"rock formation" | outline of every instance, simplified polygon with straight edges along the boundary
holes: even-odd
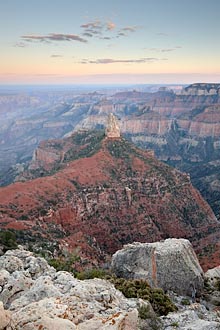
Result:
[[[115,116],[111,113],[108,118],[108,121],[106,127],[105,133],[108,138],[120,138],[120,130],[119,125]]]
[[[215,289],[219,289],[220,281],[220,266],[216,266],[218,267],[215,267],[211,269],[210,269],[205,273],[205,277],[206,281],[210,287]],[[220,298],[219,301],[220,303]]]
[[[1,290],[0,295],[0,300],[9,311],[4,310],[0,301],[0,329],[11,329],[24,330],[34,329],[57,330],[63,329],[70,330],[120,330],[133,330],[137,329],[138,312],[137,311],[137,302],[127,299],[109,282],[99,279],[83,281],[78,280],[68,273],[63,271],[56,272],[54,268],[49,266],[43,258],[35,257],[31,252],[23,250],[15,250],[6,252],[4,256],[0,257],[0,286]]]
[[[196,294],[200,295],[203,288],[203,272],[200,266],[197,258],[189,241],[184,239],[168,239],[164,241],[152,243],[137,243],[126,245],[123,249],[118,251],[113,255],[112,262],[112,268],[117,276],[132,279],[146,279],[153,287],[160,287],[166,290],[171,290],[183,295],[187,295],[191,296]]]

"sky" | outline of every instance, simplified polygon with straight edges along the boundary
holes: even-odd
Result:
[[[220,30],[220,0],[104,0],[0,0],[0,84],[89,84],[170,83],[220,82],[220,44],[219,40]]]

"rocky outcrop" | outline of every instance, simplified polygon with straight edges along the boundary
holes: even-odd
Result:
[[[118,251],[113,255],[112,262],[112,268],[117,276],[132,279],[146,279],[153,287],[160,287],[166,290],[171,290],[183,295],[195,296],[196,294],[200,296],[203,288],[203,272],[200,266],[197,258],[189,241],[184,239],[166,239],[168,240],[152,243],[137,243],[126,245],[123,249]]]
[[[220,319],[217,313],[209,313],[205,306],[197,303],[191,305],[187,308],[183,309],[176,313],[171,313],[167,316],[161,318],[163,323],[162,330],[172,330],[176,329],[181,330],[220,330]]]
[[[98,279],[83,281],[78,280],[70,274],[66,272],[56,272],[55,269],[49,266],[44,259],[34,257],[32,253],[21,249],[6,252],[4,256],[0,257],[0,283],[1,287],[0,298],[0,329],[12,329],[6,325],[9,325],[18,330],[40,329],[55,330],[66,329],[71,330],[75,329],[80,330],[105,330],[133,330],[137,329],[138,318],[137,301],[127,299],[118,291],[114,287],[110,282]],[[6,310],[4,310],[2,301]],[[15,259],[17,262],[14,266]]]
[[[205,278],[208,285],[209,286],[213,289],[219,289],[220,287],[220,266],[218,266],[208,270],[205,274]],[[220,302],[220,299],[219,300]]]
[[[43,167],[46,163],[48,167],[52,164],[60,161],[61,159],[61,154],[59,153],[59,149],[57,152],[46,150],[43,148],[38,147],[35,151],[32,159],[35,164],[35,166],[31,165],[33,166],[30,165],[31,168],[37,168],[43,165]]]
[[[190,300],[170,292],[170,297],[178,307],[178,311],[170,313],[166,316],[158,317],[155,313],[149,301],[137,298],[128,299],[108,281],[99,279],[86,280],[82,281],[75,278],[70,273],[63,271],[56,271],[42,258],[36,257],[30,252],[21,248],[7,252],[4,256],[0,257],[0,330],[59,330],[63,329],[68,330],[141,330],[145,329],[170,330],[177,328],[181,330],[196,329],[208,330],[220,330],[220,317],[217,311],[208,311],[204,304],[194,303]],[[16,266],[13,264],[16,259]]]
[[[107,138],[120,138],[120,130],[119,125],[115,116],[111,113],[108,118],[108,119],[105,132]]]

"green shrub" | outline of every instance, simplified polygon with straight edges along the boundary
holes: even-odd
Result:
[[[74,254],[70,254],[69,256],[65,257],[61,257],[53,258],[48,260],[48,264],[53,267],[58,271],[66,271],[72,273],[76,272],[75,271],[75,263],[80,261],[80,257]]]
[[[127,280],[122,278],[118,278],[112,277],[110,280],[118,290],[119,290],[128,298],[141,298],[150,302],[155,312],[159,315],[166,315],[170,312],[176,311],[177,307],[173,304],[169,297],[166,295],[162,289],[151,288],[147,281],[141,280]]]
[[[174,322],[170,325],[173,327],[179,327],[179,326],[178,322]]]
[[[100,268],[92,268],[84,271],[75,273],[75,277],[76,277],[81,280],[89,279],[100,278],[106,278],[106,277],[108,273],[104,270]]]
[[[7,250],[16,249],[17,247],[16,236],[13,232],[6,230],[8,231],[0,231],[0,242],[3,247],[3,252],[6,252]]]
[[[138,310],[138,314],[140,318],[145,320],[151,317],[151,315],[150,306],[148,305],[143,305],[139,307]]]
[[[216,290],[219,291],[220,291],[220,279],[216,279],[215,286]]]
[[[181,302],[182,305],[190,305],[190,303],[189,299],[185,298],[183,298]]]
[[[22,214],[19,219],[22,220],[28,220],[28,216],[24,214]]]
[[[168,296],[166,295],[162,289],[152,289],[151,294],[150,300],[149,300],[155,312],[159,315],[166,315],[170,312],[176,311],[177,309],[177,308],[172,302]]]

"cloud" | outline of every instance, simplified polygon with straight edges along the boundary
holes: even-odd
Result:
[[[124,32],[119,32],[117,36],[119,36],[117,37],[123,36],[121,37],[126,36],[128,35]]]
[[[138,29],[137,28],[136,26],[129,26],[122,28],[121,31],[130,32],[134,32]]]
[[[110,31],[114,30],[116,26],[115,23],[111,22],[107,22],[107,30]]]
[[[51,33],[42,35],[34,34],[30,34],[22,35],[21,38],[22,42],[17,43],[15,47],[25,47],[29,43],[39,42],[44,43],[49,43],[63,41],[75,41],[83,43],[87,43],[89,38],[94,38],[102,40],[110,40],[115,38],[124,37],[128,36],[131,33],[135,32],[138,28],[137,26],[125,26],[120,29],[116,29],[115,23],[111,21],[105,21],[95,20],[81,25],[80,27],[83,29],[82,34],[73,34],[55,33]]]
[[[86,32],[82,34],[86,37],[93,37],[93,34],[88,32]]]
[[[101,35],[104,30],[106,23],[102,23],[101,21],[97,20],[95,21],[89,22],[85,24],[81,25],[81,28],[85,29],[83,35],[89,34],[89,37],[96,35]]]
[[[101,30],[89,29],[84,30],[87,31],[84,33],[89,33],[93,35],[101,35],[102,33],[102,31]]]
[[[118,31],[117,38],[122,37],[126,37],[131,33],[133,33],[137,31],[139,27],[137,26],[127,26],[122,28]]]
[[[52,34],[44,35],[25,35],[21,36],[22,39],[26,41],[32,42],[33,41],[45,42],[56,41],[76,41],[80,42],[85,43],[88,41],[78,35],[72,34],[50,33]]]
[[[160,32],[155,34],[159,35],[157,36],[168,36],[168,34],[166,33]]]
[[[167,48],[144,48],[142,49],[156,52],[170,52],[178,50],[176,49],[180,49],[183,47],[179,46],[175,46],[177,47]]]
[[[64,56],[62,55],[57,54],[53,54],[49,57],[56,58],[62,58]]]
[[[161,52],[171,52],[176,50],[176,48],[167,48],[165,49],[161,49]]]
[[[15,44],[14,47],[16,47],[23,48],[29,46],[25,43],[23,42],[19,42]]]
[[[178,49],[179,49],[183,48],[181,46],[177,46],[172,48],[161,49],[161,52],[170,52],[174,51]]]
[[[91,37],[91,36],[95,37],[99,39],[109,40],[114,38],[125,37],[131,33],[136,31],[139,28],[136,26],[126,26],[119,29],[116,29],[116,25],[114,22],[110,21],[106,21],[94,20],[96,21],[91,21],[87,23],[81,25],[81,28],[84,30],[83,35],[86,36]]]
[[[156,61],[158,61],[161,59],[150,57],[146,58],[134,59],[115,59],[107,58],[92,60],[86,59],[84,59],[79,63],[84,64],[105,64],[122,63],[148,63]],[[165,60],[164,58],[163,60]]]
[[[103,23],[102,25],[101,21],[97,20],[95,21],[86,23],[86,24],[81,25],[82,28],[89,29],[102,29],[103,27]]]
[[[111,40],[113,38],[109,37],[105,36],[107,37],[100,37],[100,39],[107,40]]]

